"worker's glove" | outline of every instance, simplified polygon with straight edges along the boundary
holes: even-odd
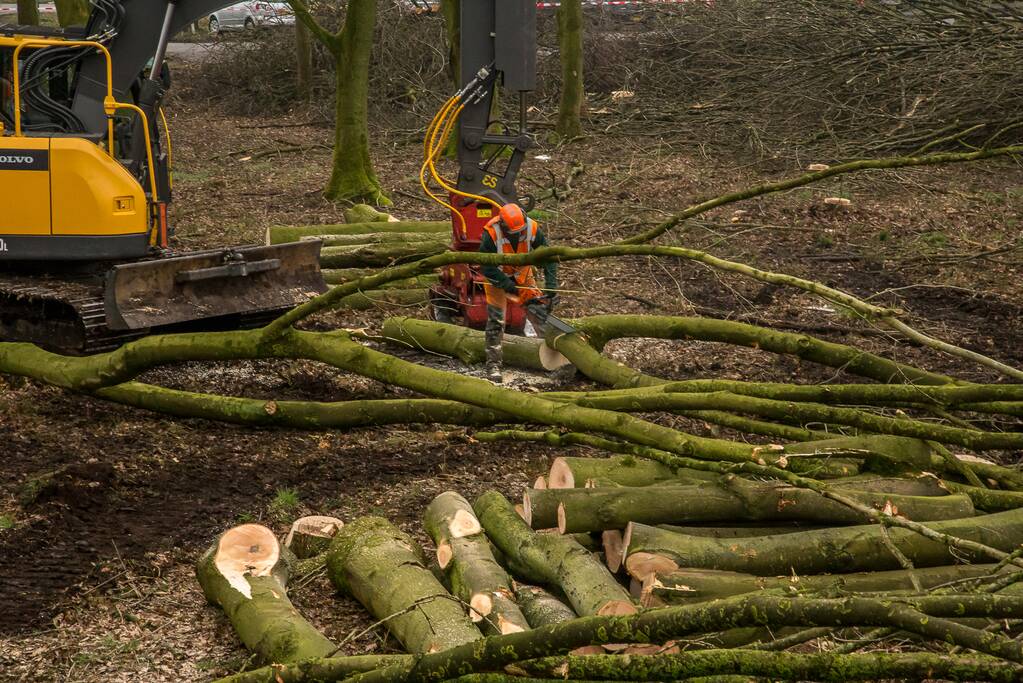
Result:
[[[514,296],[518,296],[518,287],[513,281],[509,281],[500,286],[507,294]]]
[[[543,296],[544,303],[548,311],[548,312],[552,311],[559,300],[558,294],[554,292],[544,291]]]

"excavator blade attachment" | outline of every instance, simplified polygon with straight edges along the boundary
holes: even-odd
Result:
[[[159,327],[172,324],[236,314],[249,314],[290,308],[326,291],[319,264],[320,240],[308,240],[269,246],[251,246],[195,253],[174,257],[117,265],[108,272],[105,283],[105,309],[108,327],[113,330],[130,330]]]

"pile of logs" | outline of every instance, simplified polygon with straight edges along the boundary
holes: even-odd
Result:
[[[266,232],[266,243],[270,245],[312,239],[322,241],[320,262],[325,281],[331,286],[353,282],[383,267],[409,262],[438,254],[448,249],[451,241],[451,223],[443,221],[399,221],[366,205],[357,205],[345,211],[347,223],[309,226],[272,226]],[[388,283],[385,288],[357,293],[342,299],[341,306],[358,310],[367,309],[381,304],[412,305],[426,303],[428,288],[437,281],[437,275],[421,275]]]
[[[199,562],[197,574],[208,599],[223,608],[245,646],[270,667],[228,676],[230,683],[344,680],[353,676],[370,681],[557,679],[648,681],[736,675],[788,680],[844,681],[889,678],[1008,681],[1023,678],[1023,583],[1023,495],[1006,491],[998,501],[928,473],[860,473],[841,458],[818,453],[815,480],[793,475],[795,483],[769,477],[771,466],[725,468],[716,462],[692,460],[678,467],[635,456],[559,457],[515,505],[497,490],[484,493],[472,505],[455,491],[442,493],[426,508],[422,523],[436,550],[428,557],[413,538],[382,517],[360,517],[347,524],[328,516],[298,519],[282,548],[268,529],[249,523],[226,532]],[[345,656],[294,609],[286,596],[289,571],[325,571],[337,590],[356,599],[408,654]],[[896,638],[899,652],[868,652],[887,638]]]

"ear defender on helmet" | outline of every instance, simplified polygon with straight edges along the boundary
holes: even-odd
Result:
[[[502,222],[506,226],[509,231],[517,232],[523,229],[526,224],[526,218],[520,206],[514,203],[510,203],[501,207],[499,214]]]

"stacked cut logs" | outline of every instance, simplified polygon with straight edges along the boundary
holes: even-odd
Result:
[[[297,520],[283,549],[268,529],[250,524],[227,531],[200,561],[197,573],[206,595],[225,610],[245,646],[271,667],[238,674],[224,681],[327,681],[361,674],[373,681],[552,679],[659,680],[738,674],[789,680],[868,680],[874,678],[945,678],[953,680],[1020,680],[1023,675],[1023,644],[1016,640],[1023,618],[1020,549],[1023,538],[1023,506],[990,513],[932,476],[860,474],[828,479],[819,491],[764,477],[703,467],[675,467],[629,455],[604,458],[560,457],[523,495],[520,507],[496,491],[485,492],[472,504],[456,492],[440,493],[425,510],[422,525],[436,547],[431,560],[411,537],[381,517],[360,517],[347,524],[326,516]],[[407,654],[335,657],[337,648],[294,609],[287,597],[288,575],[297,566],[299,572],[323,570],[337,589],[360,602]],[[901,634],[904,652],[882,655],[853,653],[891,634]],[[784,651],[811,641],[823,643],[814,655]]]
[[[332,286],[354,281],[380,268],[432,256],[448,249],[451,238],[451,223],[442,221],[398,221],[365,205],[357,205],[345,212],[347,223],[304,226],[274,226],[267,229],[266,244],[275,244],[312,239],[322,241],[320,261],[325,281]],[[384,288],[357,293],[344,298],[339,305],[347,308],[362,310],[384,304],[407,306],[425,303],[428,297],[428,288],[437,281],[436,275],[422,275],[388,283]]]

